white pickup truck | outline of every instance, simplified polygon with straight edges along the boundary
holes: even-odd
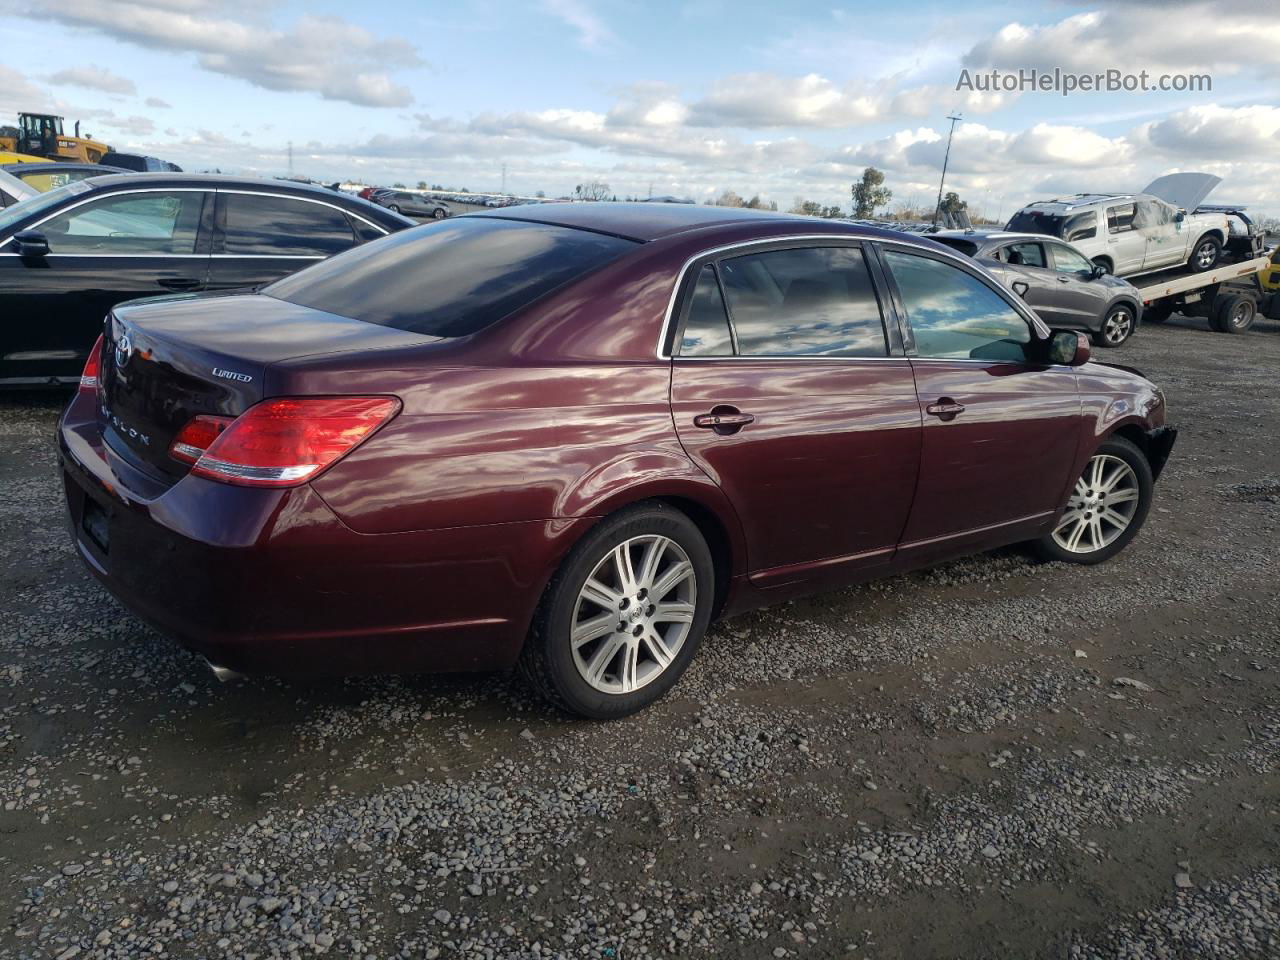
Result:
[[[1220,212],[1195,212],[1210,191],[1222,181],[1219,177],[1201,173],[1179,173],[1159,177],[1138,194],[1083,194],[1031,203],[1015,213],[1006,226],[1007,231],[1047,234],[1070,242],[1106,270],[1118,276],[1130,276],[1186,265],[1193,273],[1212,269],[1218,262],[1231,234],[1227,214]]]

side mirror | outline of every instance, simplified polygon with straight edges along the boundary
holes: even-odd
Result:
[[[1054,331],[1048,343],[1048,361],[1055,365],[1082,366],[1090,360],[1091,354],[1088,338],[1074,331]]]
[[[1093,264],[1092,268],[1089,274],[1091,278],[1096,279],[1106,275],[1108,272],[1106,268],[1100,264]]]
[[[1186,214],[1184,210],[1180,210],[1174,215],[1175,222],[1182,222],[1186,219]]]
[[[47,237],[43,234],[35,231],[23,231],[14,235],[16,251],[20,257],[39,258],[47,256],[51,251]]]

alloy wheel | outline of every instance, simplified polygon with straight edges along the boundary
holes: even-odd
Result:
[[[1127,308],[1119,307],[1106,317],[1104,324],[1103,335],[1107,343],[1111,345],[1118,345],[1128,338],[1133,328],[1133,315]]]
[[[1216,246],[1210,241],[1206,241],[1199,246],[1196,251],[1196,264],[1201,269],[1207,269],[1213,265],[1216,259]]]
[[[1066,509],[1053,533],[1053,538],[1059,547],[1072,553],[1086,554],[1101,550],[1113,542],[1128,529],[1138,508],[1140,491],[1137,475],[1131,466],[1121,458],[1100,453],[1091,459],[1076,484]]]
[[[574,664],[582,678],[594,689],[611,694],[629,694],[652,682],[669,667],[688,638],[693,623],[697,599],[697,576],[688,554],[674,539],[651,533],[631,538],[613,548],[594,568],[581,589],[575,605],[570,636]]]

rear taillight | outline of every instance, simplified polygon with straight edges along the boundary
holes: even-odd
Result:
[[[220,434],[232,424],[236,418],[204,415],[196,417],[185,425],[172,442],[169,452],[174,459],[193,465]]]
[[[228,483],[252,486],[292,486],[308,481],[354,449],[400,410],[400,401],[390,397],[296,397],[268,399],[252,407],[215,436],[193,465],[192,474]]]
[[[99,382],[102,349],[104,338],[101,333],[93,345],[80,376],[79,391],[96,392]]]

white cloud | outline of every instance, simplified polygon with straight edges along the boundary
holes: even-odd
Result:
[[[52,20],[154,49],[194,53],[202,68],[242,79],[271,90],[315,92],[325,98],[374,107],[405,106],[414,101],[411,92],[391,79],[386,69],[421,65],[414,47],[400,38],[379,38],[366,29],[334,16],[304,15],[285,31],[222,15],[231,5],[210,0],[123,0],[109,4],[94,0],[46,0],[17,7],[19,13],[44,22]]]
[[[731,126],[747,128],[788,127],[844,127],[862,124],[875,119],[881,110],[879,98],[851,87],[841,88],[831,81],[817,74],[790,77],[767,73],[749,73],[729,76],[716,82],[706,96],[691,106],[690,123],[701,126]]]
[[[1265,105],[1242,106],[1233,108],[1214,105],[1195,106],[1141,126],[1132,135],[1135,142],[1143,148],[1172,157],[1226,161],[1257,157],[1280,158],[1280,107]]]
[[[576,32],[579,44],[588,50],[597,50],[615,43],[617,37],[602,19],[580,0],[543,0],[542,7],[550,15],[558,19]]]
[[[1113,68],[1131,72],[1141,70],[1174,73],[1204,69],[1232,73],[1245,69],[1280,70],[1280,23],[1255,3],[1201,2],[1185,3],[1140,3],[1109,5],[1107,10],[1089,10],[1043,26],[1011,22],[990,38],[975,45],[962,59],[967,67],[1015,70],[1022,68],[1054,69],[1093,73]]]
[[[137,94],[134,82],[105,68],[95,65],[77,66],[58,71],[47,78],[50,83],[57,85],[76,86],[114,94],[129,95]]]
[[[160,98],[156,97],[148,97],[145,102],[145,106],[155,109],[171,109],[172,105]]]

